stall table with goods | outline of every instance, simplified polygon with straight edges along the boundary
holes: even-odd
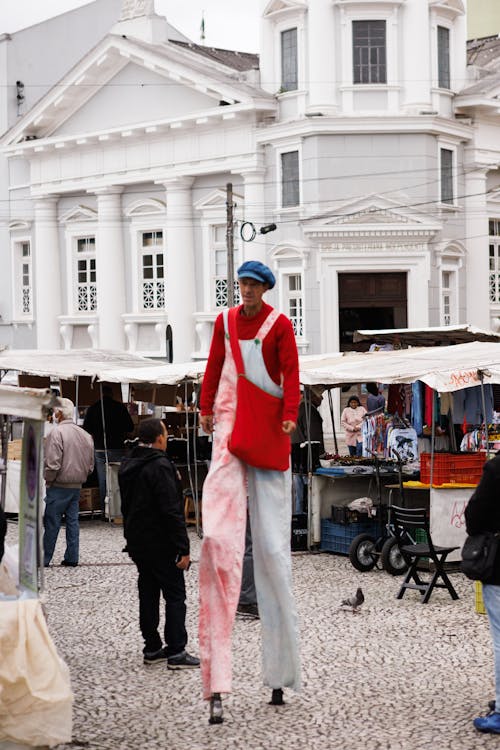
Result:
[[[363,430],[363,454],[368,458],[375,453],[384,459],[401,456],[409,473],[421,468],[420,477],[406,476],[405,481],[397,482],[387,476],[380,493],[383,504],[408,504],[429,507],[430,531],[437,545],[461,547],[465,538],[464,508],[480,478],[484,462],[497,441],[496,408],[496,400],[500,394],[491,387],[500,383],[500,344],[496,342],[475,342],[441,347],[430,347],[347,355],[325,366],[309,367],[301,373],[301,382],[307,385],[321,385],[327,388],[366,382],[368,373],[370,381],[387,384],[409,395],[410,409],[405,413],[396,413],[396,420],[402,423],[394,425],[394,415],[369,415]],[[324,550],[330,546],[334,521],[331,517],[331,506],[347,505],[371,492],[369,471],[361,473],[362,463],[355,469],[344,466],[336,456],[329,466],[316,471],[312,478],[310,522],[312,542],[319,543]],[[458,450],[435,452],[436,438],[443,439],[441,412],[447,408],[449,443]],[[420,436],[426,436],[431,450],[421,452]],[[387,439],[387,427],[391,423],[392,435],[396,440]],[[346,551],[345,537],[350,533],[343,530],[344,543],[338,551]],[[468,419],[468,409],[474,409],[475,419]],[[458,550],[449,561],[460,559]],[[423,417],[427,408],[427,426]],[[356,486],[352,474],[357,471]],[[415,405],[421,403],[417,415]]]

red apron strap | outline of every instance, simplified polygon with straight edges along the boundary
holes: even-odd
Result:
[[[228,312],[228,325],[229,339],[232,353],[238,376],[245,373],[245,369],[242,356],[237,333],[236,320],[236,316],[238,312],[238,307],[233,307]]]

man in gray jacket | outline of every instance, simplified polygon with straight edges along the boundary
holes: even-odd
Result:
[[[74,406],[72,401],[62,397],[54,411],[55,426],[46,438],[45,447],[44,476],[46,483],[46,491],[44,521],[44,567],[49,565],[53,555],[63,515],[66,523],[66,550],[61,565],[73,567],[78,566],[79,550],[79,525],[78,520],[80,489],[94,467],[94,449],[92,437],[73,422]]]

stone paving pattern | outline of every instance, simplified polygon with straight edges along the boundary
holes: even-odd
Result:
[[[70,669],[75,696],[73,742],[59,750],[290,750],[313,748],[362,750],[466,750],[496,747],[500,739],[475,732],[470,719],[484,711],[488,700],[493,698],[493,664],[487,617],[474,612],[474,585],[457,572],[451,577],[461,598],[453,602],[446,591],[435,590],[428,605],[421,605],[418,592],[407,592],[402,602],[395,599],[400,580],[378,570],[361,574],[352,567],[347,557],[323,553],[293,553],[295,591],[300,615],[304,689],[299,695],[285,690],[285,707],[269,706],[270,690],[262,686],[260,672],[260,623],[237,618],[234,630],[234,692],[224,700],[224,725],[208,726],[208,705],[202,700],[199,670],[168,671],[165,664],[146,667],[142,664],[135,568],[123,552],[122,527],[88,519],[81,521],[80,566],[75,569],[59,567],[64,545],[59,538],[52,566],[46,570],[45,602],[50,632]],[[187,575],[189,651],[197,655],[197,584],[200,541],[191,529],[193,566]],[[360,584],[367,598],[360,615],[339,609],[339,600],[353,593]],[[8,539],[14,540],[18,528],[10,526]]]

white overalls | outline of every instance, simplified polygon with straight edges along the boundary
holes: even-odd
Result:
[[[300,690],[300,670],[297,615],[292,590],[290,533],[291,523],[291,469],[284,472],[261,470],[245,464],[229,452],[227,445],[235,418],[237,375],[229,341],[226,310],[224,314],[225,342],[225,356],[214,407],[214,428],[212,461],[203,489],[203,540],[200,558],[200,605],[199,632],[203,693],[205,700],[214,692],[227,693],[231,691],[232,662],[231,655],[231,634],[240,591],[246,520],[247,495],[252,534],[255,579],[262,632],[263,683],[273,689],[289,687]],[[247,378],[275,396],[282,396],[282,388],[276,385],[267,372],[262,353],[262,342],[280,314],[273,309],[262,325],[255,339],[239,340]]]

